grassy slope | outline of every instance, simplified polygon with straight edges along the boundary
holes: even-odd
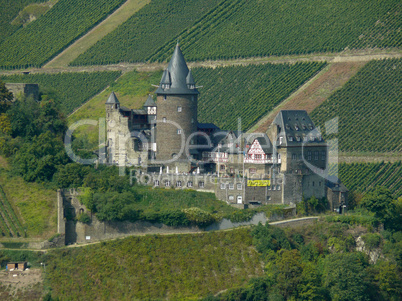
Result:
[[[179,300],[190,297],[195,298],[211,293],[215,294],[222,290],[244,284],[249,277],[262,274],[262,268],[259,260],[259,256],[251,245],[252,240],[248,229],[239,229],[231,231],[206,233],[191,235],[157,236],[134,237],[81,248],[55,251],[50,252],[50,258],[47,268],[46,282],[52,289],[52,295],[71,300],[92,300],[111,299],[128,300],[150,298],[168,298],[172,300]]]
[[[10,175],[8,171],[9,167],[4,159],[0,156],[0,184],[3,188],[8,200],[11,204],[20,219],[23,223],[22,224],[23,228],[27,229],[27,234],[28,238],[37,238],[44,239],[48,238],[56,232],[56,193],[54,190],[48,189],[37,183],[27,183],[20,177]]]

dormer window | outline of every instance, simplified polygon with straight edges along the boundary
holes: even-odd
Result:
[[[288,139],[289,141],[293,141],[293,137],[292,136],[288,136]]]
[[[162,120],[163,123],[166,123],[167,122],[167,118],[165,117],[163,117]]]
[[[290,127],[287,123],[286,126],[285,126],[287,130],[290,130]]]
[[[298,131],[299,131],[299,126],[297,125],[295,125],[295,130]]]
[[[177,107],[177,112],[182,112],[182,107],[180,106]]]
[[[296,136],[296,139],[299,143],[301,139],[300,136]]]
[[[283,142],[283,137],[279,137],[279,144],[281,145]]]
[[[303,123],[302,128],[304,130],[306,130],[306,127]]]

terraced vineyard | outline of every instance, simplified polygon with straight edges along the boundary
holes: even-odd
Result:
[[[223,59],[277,55],[298,54],[317,52],[338,52],[343,50],[347,47],[361,48],[370,47],[396,47],[401,45],[402,41],[400,10],[400,6],[396,1],[390,0],[383,1],[379,0],[370,1],[369,5],[366,1],[337,0],[333,1],[321,0],[310,0],[306,1],[284,0],[263,1],[255,0],[225,0],[204,18],[199,20],[193,27],[182,32],[149,58],[153,61],[163,61],[169,58],[168,50],[173,48],[175,41],[179,39],[181,43],[183,52],[188,60],[193,61],[212,59]],[[375,26],[379,20],[384,20],[388,26]],[[368,40],[373,34],[377,38]]]
[[[370,61],[349,81],[341,89],[336,92],[326,101],[314,110],[311,115],[316,125],[321,127],[321,129],[325,129],[325,123],[335,117],[339,117],[338,135],[339,143],[339,147],[341,151],[383,152],[398,152],[402,151],[402,121],[401,117],[402,107],[402,87],[401,83],[402,75],[402,59],[390,59],[388,60]]]
[[[93,72],[89,73],[85,72],[79,73],[69,73],[47,74],[43,73],[24,75],[1,76],[0,79],[7,83],[17,82],[18,83],[38,83],[42,93],[47,94],[51,97],[54,95],[56,99],[60,102],[60,106],[63,113],[68,114],[78,107],[87,100],[104,89],[107,86],[116,80],[122,73],[118,71],[111,71],[109,72]]]
[[[5,193],[2,187],[0,185],[0,236],[11,237],[19,237],[24,235],[24,230],[21,223],[14,210],[9,202]]]
[[[165,43],[176,37],[181,32],[192,26],[200,17],[206,14],[222,0],[159,0],[153,1],[135,14],[128,20],[114,31],[72,62],[71,65],[93,65],[108,64],[122,62],[133,62],[144,61],[148,58],[150,54],[156,51]],[[173,48],[168,50],[170,56]]]
[[[179,40],[187,60],[192,61],[212,59],[222,59],[276,55],[299,54],[318,52],[337,52],[349,48],[382,47],[398,47],[402,44],[400,5],[396,0],[374,0],[369,2],[362,0],[353,1],[349,0],[309,0],[305,1],[285,0],[259,1],[260,0],[184,1],[163,0],[152,2],[141,10],[119,28],[99,42],[76,60],[73,65],[107,64],[121,62],[154,61],[167,61],[175,44]]]
[[[198,114],[200,122],[210,122],[214,123],[223,129],[237,129],[238,118],[241,117],[242,129],[246,130],[249,128],[265,114],[284,99],[298,87],[324,67],[325,63],[316,63],[300,63],[292,65],[284,64],[270,64],[260,65],[238,66],[213,68],[195,68],[192,70],[197,83],[205,87],[201,92],[198,104]]]
[[[402,196],[402,162],[401,161],[394,163],[357,163],[349,164],[343,163],[339,165],[339,177],[349,190],[360,192],[365,192],[376,186],[383,186],[390,189],[395,196],[398,197]]]
[[[0,15],[0,43],[6,38],[11,35],[17,30],[18,30],[19,26],[13,25],[11,24],[13,20],[17,17],[18,13],[26,6],[33,3],[44,2],[41,0],[16,0],[12,1],[0,1],[0,12],[2,12]]]
[[[0,45],[0,68],[8,69],[23,68],[30,66],[41,66],[51,58],[58,54],[72,42],[106,17],[110,13],[122,4],[125,0],[59,0],[49,11],[37,20],[20,29],[3,41]]]

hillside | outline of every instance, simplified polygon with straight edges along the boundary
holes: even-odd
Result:
[[[6,38],[0,45],[0,68],[9,69],[14,69],[25,68],[29,66],[41,66],[50,59],[59,53],[76,39],[85,33],[109,14],[120,6],[125,0],[86,0],[85,2],[78,0],[59,0],[49,11],[34,22],[29,23],[28,25],[19,29],[13,34]]]
[[[325,0],[315,1],[260,1],[256,0],[216,1],[205,7],[207,11],[197,14],[198,7],[194,1],[190,4],[177,7],[161,18],[158,12],[169,5],[169,0],[152,3],[141,10],[119,28],[104,38],[74,61],[72,65],[96,65],[122,62],[155,61],[164,61],[168,59],[175,44],[179,39],[184,54],[189,61],[212,60],[245,57],[277,56],[295,54],[338,52],[348,48],[397,47],[401,46],[400,20],[399,16],[400,4],[392,0],[382,1],[371,1],[369,6],[366,1],[339,0],[330,2]],[[187,21],[186,14],[192,5],[192,14],[198,18]],[[186,20],[179,25],[171,21],[181,18]],[[165,34],[166,22],[170,25],[168,33]],[[129,36],[134,30],[134,36]],[[146,15],[154,16],[149,19]]]
[[[252,239],[247,229],[233,231],[186,235],[132,237],[125,239],[82,248],[54,251],[49,253],[46,279],[47,283],[52,289],[52,296],[64,299],[96,300],[109,299],[129,300],[136,299],[161,299],[180,300],[205,296],[210,293],[214,294],[222,290],[244,284],[250,277],[262,275],[262,268],[258,254],[252,246]],[[96,296],[92,293],[97,290]]]
[[[0,80],[6,83],[35,83],[39,84],[41,95],[47,95],[46,99],[50,100],[53,99],[58,103],[62,112],[66,115],[71,113],[85,102],[96,94],[100,92],[106,87],[115,81],[121,74],[119,71],[112,71],[108,72],[93,72],[89,73],[85,72],[75,73],[70,72],[51,74],[42,73],[23,75],[0,76]]]
[[[383,152],[402,152],[402,122],[400,113],[402,110],[402,88],[401,84],[402,72],[402,59],[391,59],[385,60],[372,61],[367,64],[339,90],[334,93],[323,103],[314,110],[311,115],[314,121],[322,130],[323,134],[330,129],[325,128],[325,122],[335,118],[339,118],[338,135],[340,151],[361,151],[368,152],[372,151]]]

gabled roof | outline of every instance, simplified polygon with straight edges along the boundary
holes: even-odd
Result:
[[[155,107],[156,105],[156,104],[152,96],[151,97],[150,93],[144,105],[144,107]]]
[[[199,92],[195,89],[189,89],[187,85],[187,78],[188,74],[191,79],[193,75],[189,75],[189,71],[183,55],[179,46],[179,44],[177,44],[171,59],[166,70],[164,72],[162,76],[160,84],[156,92],[158,94],[198,94]],[[169,88],[163,87],[162,88],[162,84],[168,84],[171,86]],[[192,80],[194,83],[194,78]]]
[[[117,98],[114,92],[112,92],[106,102],[106,104],[116,104],[120,103]]]
[[[305,110],[281,110],[276,116],[273,122],[272,121],[272,126],[278,126],[279,131],[276,140],[278,146],[300,146],[304,143],[313,144],[325,144],[325,142],[322,138],[320,131],[315,127],[314,123],[309,116]],[[279,145],[279,137],[282,137],[282,144]]]

